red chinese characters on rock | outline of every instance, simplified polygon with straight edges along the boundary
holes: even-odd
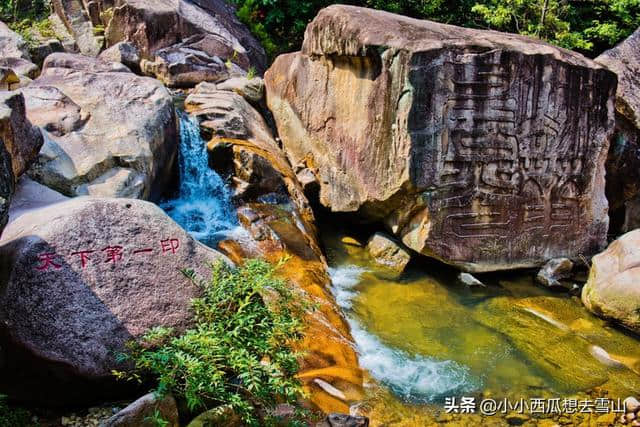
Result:
[[[152,247],[136,248],[128,248],[118,245],[108,246],[100,250],[86,249],[74,251],[69,253],[72,265],[78,265],[82,270],[92,264],[107,263],[118,265],[127,259],[134,257],[147,256],[152,256],[155,254],[162,256],[175,254],[181,246],[180,239],[170,238],[161,240],[156,248]],[[57,270],[62,268],[62,262],[65,261],[65,257],[55,252],[40,253],[34,269],[41,271]]]
[[[36,266],[36,269],[40,271],[44,271],[51,268],[58,269],[62,268],[62,265],[55,262],[55,258],[57,257],[57,253],[43,253],[38,256],[40,264]]]

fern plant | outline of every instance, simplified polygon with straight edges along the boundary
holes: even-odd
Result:
[[[303,298],[296,298],[286,282],[275,277],[274,272],[277,267],[260,260],[249,260],[243,267],[233,268],[221,261],[212,267],[212,279],[198,282],[193,271],[184,271],[185,275],[202,288],[202,297],[193,300],[194,326],[180,335],[167,328],[155,328],[148,332],[140,342],[130,343],[127,354],[121,355],[120,360],[132,362],[136,369],[132,372],[114,372],[118,377],[139,381],[149,374],[157,380],[157,393],[170,393],[185,401],[191,411],[202,411],[223,405],[230,405],[247,425],[262,425],[262,418],[278,403],[295,403],[301,397],[302,389],[295,375],[298,369],[298,355],[290,345],[300,338],[303,330],[302,313],[312,306],[301,302]]]

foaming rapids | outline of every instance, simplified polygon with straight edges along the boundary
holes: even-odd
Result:
[[[353,289],[360,283],[361,276],[366,270],[356,266],[341,266],[329,268],[333,286],[332,290],[338,304],[346,314],[359,355],[361,366],[369,372],[373,378],[390,389],[395,394],[408,402],[417,403],[428,403],[450,396],[477,391],[481,385],[479,380],[472,377],[468,368],[453,361],[441,361],[418,355],[412,355],[384,344],[380,339],[363,328],[352,311],[353,299],[358,293]]]
[[[198,121],[184,112],[180,112],[179,181],[179,189],[177,197],[161,204],[162,209],[199,241],[211,246],[224,237],[228,231],[238,227],[236,214],[231,203],[231,193],[219,175],[208,166],[208,157],[206,145],[201,136]]]

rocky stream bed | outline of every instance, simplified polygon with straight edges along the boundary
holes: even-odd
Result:
[[[179,396],[146,394],[150,387],[117,381],[113,370],[130,370],[117,356],[157,325],[183,332],[193,325],[192,300],[203,292],[190,278],[208,277],[212,261],[240,265],[256,257],[278,265],[277,276],[287,281],[311,308],[304,313],[305,335],[292,346],[300,353],[297,377],[305,393],[295,405],[311,410],[306,424],[332,427],[452,425],[590,426],[640,425],[640,250],[639,207],[640,31],[594,60],[525,36],[456,27],[353,6],[335,5],[323,9],[307,27],[301,51],[280,55],[269,65],[264,49],[223,0],[56,0],[52,2],[55,39],[25,40],[0,22],[0,364],[0,393],[14,407],[28,408],[32,423],[47,426],[142,426],[161,416],[169,426],[240,425],[235,413],[193,412]],[[297,408],[273,401],[273,412],[283,421]]]

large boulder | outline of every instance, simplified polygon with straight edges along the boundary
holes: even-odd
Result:
[[[126,66],[134,72],[139,71],[140,67],[140,55],[138,49],[131,42],[120,42],[103,51],[99,56],[100,59],[109,62],[121,63]]]
[[[640,230],[635,230],[625,234],[615,241],[603,252],[593,257],[589,278],[582,291],[582,301],[589,310],[598,316],[614,321],[635,332],[640,334],[640,288],[638,284],[640,277]]]
[[[140,52],[142,57],[148,60],[155,60],[159,51],[177,44],[179,46],[161,56],[167,64],[179,64],[187,56],[184,49],[198,51],[200,57],[221,58],[223,64],[229,60],[246,70],[253,65],[260,72],[266,68],[266,55],[260,44],[245,26],[236,17],[234,7],[222,0],[118,0],[97,0],[86,2],[78,0],[54,0],[54,9],[66,26],[75,37],[77,43],[83,53],[94,56],[98,54],[103,43],[109,48],[121,42],[131,42]],[[193,36],[197,36],[197,40],[186,41]],[[104,37],[97,35],[104,28]],[[176,65],[172,71],[177,72],[180,67]],[[174,62],[175,56],[182,56]],[[172,56],[167,62],[166,55]]]
[[[79,197],[44,206],[23,210],[9,222],[0,240],[0,392],[17,399],[50,405],[83,403],[105,398],[121,397],[126,384],[115,381],[111,370],[126,370],[128,366],[117,362],[118,355],[126,350],[126,344],[155,326],[172,327],[179,331],[189,326],[192,320],[190,301],[199,294],[199,288],[181,273],[181,269],[193,269],[202,279],[210,276],[209,264],[222,255],[197,242],[154,204],[133,199]]]
[[[0,138],[4,143],[5,149],[9,152],[11,159],[13,174],[16,179],[28,170],[31,165],[36,159],[43,144],[43,136],[40,130],[31,124],[26,115],[25,104],[25,99],[21,93],[15,92],[0,92]]]
[[[640,83],[640,27],[629,37],[613,48],[606,51],[594,60],[618,75],[618,84],[616,96],[616,110],[633,124],[636,128],[640,128],[640,94],[638,90]]]
[[[617,74],[618,78],[618,86],[616,96],[616,115],[615,134],[611,140],[606,171],[607,180],[606,189],[606,194],[609,201],[612,220],[612,228],[614,232],[621,231],[625,232],[637,227],[637,221],[634,217],[634,199],[640,196],[640,58],[640,29],[637,29],[631,36],[615,47],[599,56],[594,60]]]
[[[284,154],[278,146],[268,126],[258,111],[254,108],[239,94],[231,91],[217,90],[215,85],[204,83],[199,85],[185,101],[186,111],[199,119],[202,130],[212,137],[208,144],[210,156],[210,165],[220,174],[229,180],[235,192],[235,197],[239,203],[263,202],[267,198],[271,198],[275,203],[290,204],[301,218],[306,234],[315,235],[314,215],[299,183]]]
[[[14,32],[4,23],[0,21],[0,57],[4,58],[9,57],[15,57],[19,58],[30,59],[27,44],[23,38],[18,34]]]
[[[323,9],[307,28],[302,51],[278,57],[265,76],[268,105],[273,113],[284,148],[293,166],[313,170],[320,186],[320,202],[335,212],[356,212],[364,221],[382,221],[410,248],[472,272],[538,266],[553,257],[595,253],[605,244],[608,221],[604,174],[609,134],[612,129],[616,75],[580,55],[522,36],[462,28],[356,7],[336,5]]]
[[[23,37],[12,31],[2,22],[0,22],[0,67],[12,70],[22,82],[26,82],[35,77],[38,71],[38,67],[32,62],[29,53],[29,48]]]
[[[17,75],[29,78],[34,78],[39,68],[32,62],[29,52],[29,49],[27,44],[21,36],[14,32],[4,23],[0,22],[0,67],[4,67],[12,69]]]
[[[155,79],[136,76],[123,65],[72,54],[52,54],[45,62],[42,75],[22,91],[26,100],[27,116],[35,124],[46,130],[44,146],[36,163],[29,173],[36,180],[68,196],[87,195],[157,199],[173,176],[172,172],[177,152],[177,134],[175,112],[171,94]]]
[[[52,0],[52,5],[55,12],[69,32],[74,38],[79,49],[82,54],[95,57],[99,54],[104,44],[104,37],[96,34],[96,30],[90,16],[85,9],[85,3],[81,0]]]
[[[240,76],[245,74],[243,68],[233,62],[224,60],[233,56],[233,52],[228,46],[220,45],[219,41],[208,36],[197,35],[175,45],[156,51],[154,61],[142,60],[141,65],[142,70],[145,74],[154,76],[170,87],[193,87],[202,82],[217,82],[226,80],[233,76]],[[208,38],[215,42],[213,48],[206,49],[212,43],[206,43]]]

